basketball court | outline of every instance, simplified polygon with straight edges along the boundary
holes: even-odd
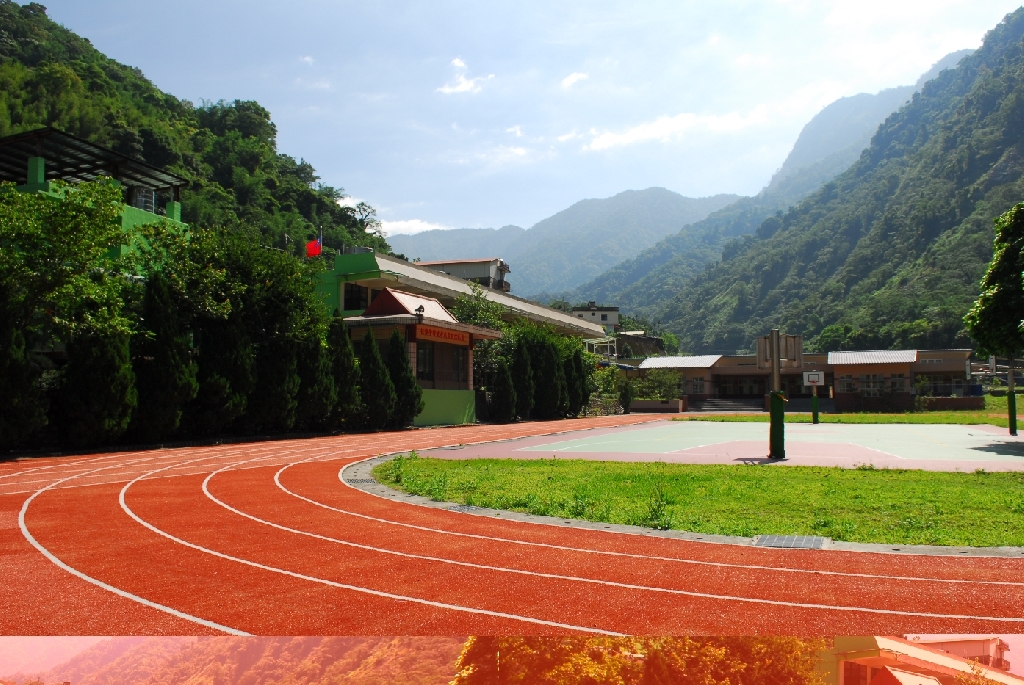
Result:
[[[876,468],[917,469],[940,471],[1024,471],[1024,439],[1008,436],[1006,429],[982,425],[865,424],[787,424],[786,429],[786,460],[767,460],[769,424],[760,422],[663,421],[640,425],[577,431],[553,436],[533,437],[481,445],[448,447],[420,452],[422,456],[453,459],[492,458],[532,459],[547,458],[709,464],[765,464],[849,467],[872,465]]]

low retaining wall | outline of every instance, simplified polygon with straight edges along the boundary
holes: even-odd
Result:
[[[985,405],[984,397],[924,397],[920,398],[923,409],[930,410],[977,410],[984,409]]]
[[[630,412],[656,412],[679,413],[686,411],[688,407],[687,399],[666,400],[635,400],[630,403]]]

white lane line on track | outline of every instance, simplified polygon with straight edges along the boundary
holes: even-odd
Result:
[[[276,485],[286,493],[322,508],[359,518],[397,526],[461,537],[591,554],[638,559],[646,559],[720,568],[773,571],[817,575],[858,578],[956,584],[1010,586],[1017,587],[1024,586],[1024,582],[934,578],[845,572],[834,571],[708,561],[640,554],[558,545],[452,531],[385,519],[334,507],[300,495],[289,490],[275,477]],[[339,471],[338,478],[345,486],[362,493],[390,502],[418,506],[412,503],[395,500],[355,488],[343,479],[344,470],[359,463],[377,457],[372,457],[347,464]],[[619,534],[612,531],[585,529],[602,533]],[[522,522],[537,525],[550,525],[545,523]],[[285,467],[289,468],[300,462]]]
[[[63,570],[83,580],[122,597],[146,606],[182,619],[236,636],[249,636],[247,633],[200,618],[144,598],[111,585],[90,576],[70,566],[62,561],[36,540],[28,529],[25,519],[31,502],[44,492],[49,490],[62,481],[57,482],[38,490],[25,501],[19,513],[19,526],[24,537],[34,548],[50,561]],[[63,480],[69,480],[79,476],[69,476]],[[109,466],[96,469],[100,470],[116,467]]]
[[[119,500],[122,508],[129,516],[148,529],[179,544],[211,555],[252,567],[336,588],[349,590],[395,600],[425,605],[449,610],[521,621],[529,623],[598,634],[622,636],[616,633],[510,614],[462,606],[380,591],[362,587],[341,583],[278,568],[219,552],[176,537],[160,529],[139,517],[126,503],[126,493],[132,485],[143,478],[140,477],[125,485],[120,492]]]
[[[203,482],[203,490],[207,497],[219,505],[236,514],[265,525],[288,532],[356,548],[408,558],[445,563],[464,567],[552,579],[586,583],[618,588],[726,601],[733,601],[799,608],[819,609],[904,616],[972,620],[986,620],[1015,623],[1024,623],[1024,618],[975,616],[971,615],[904,611],[853,606],[807,603],[734,596],[624,583],[576,576],[570,576],[479,564],[423,555],[402,552],[360,544],[288,527],[261,519],[232,507],[212,495],[208,488],[209,481],[216,475],[231,468],[230,465],[210,474]],[[308,459],[283,467],[275,473],[275,481],[285,492],[279,481],[280,474],[292,465],[313,461]],[[311,501],[304,497],[293,495],[303,500]]]

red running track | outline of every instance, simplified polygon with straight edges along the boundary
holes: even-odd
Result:
[[[988,557],[961,558],[753,548],[507,521],[401,503],[354,489],[339,478],[344,466],[380,453],[615,425],[652,419],[632,416],[502,426],[480,426],[294,441],[34,460],[0,466],[0,571],[3,575],[0,632],[7,634],[401,634],[416,635],[614,633],[643,634],[803,634],[1004,633],[1024,630],[1024,560]]]

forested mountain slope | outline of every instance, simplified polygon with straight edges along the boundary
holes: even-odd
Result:
[[[767,218],[790,207],[848,168],[859,156],[880,124],[926,82],[961,60],[970,50],[948,54],[922,76],[916,85],[889,89],[876,94],[863,94],[842,98],[828,105],[805,125],[784,164],[758,196],[741,199],[674,234],[563,296],[572,302],[594,300],[618,305],[625,310],[654,320],[663,315],[659,309],[702,270],[736,247],[726,247],[730,240],[749,235]]]
[[[445,685],[455,674],[455,663],[465,640],[448,637],[296,637],[244,638],[230,637],[172,638],[110,638],[41,676],[44,683],[71,681],[76,685],[183,685],[191,683],[274,685],[375,685],[380,682],[401,685]]]
[[[825,333],[815,343],[824,348],[857,347],[917,347],[969,345],[961,318],[977,294],[978,282],[991,255],[992,219],[1023,198],[1024,137],[1024,9],[1011,13],[987,35],[982,48],[930,82],[906,105],[884,122],[857,163],[786,214],[762,222],[754,237],[733,246],[718,262],[686,286],[657,313],[690,352],[747,349],[753,338],[773,326],[809,336]]]
[[[159,167],[165,167],[192,181],[183,198],[183,220],[197,225],[227,225],[242,220],[259,227],[268,243],[293,251],[323,228],[326,245],[369,244],[386,250],[385,241],[371,232],[376,226],[371,208],[339,207],[342,190],[321,185],[312,165],[276,151],[276,128],[268,111],[255,102],[214,103],[198,107],[159,90],[137,68],[125,66],[103,55],[88,41],[47,18],[44,6],[32,2],[23,6],[9,0],[0,0],[0,137],[49,125]]]
[[[510,225],[500,229],[462,229],[451,231],[431,231],[413,235],[396,235],[388,238],[394,249],[410,258],[418,257],[424,260],[484,257],[501,257],[511,264],[512,270],[510,278],[514,294],[528,298],[542,292],[560,291],[574,287],[691,223],[736,200],[736,195],[719,195],[703,198],[688,198],[663,188],[650,188],[639,191],[625,191],[610,198],[582,200],[525,230]]]

